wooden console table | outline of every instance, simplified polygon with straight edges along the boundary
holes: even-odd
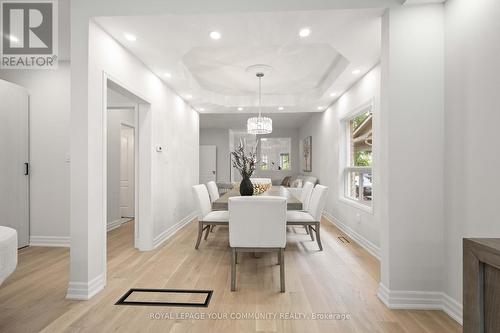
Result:
[[[463,323],[464,333],[487,333],[500,332],[500,238],[472,238],[468,239],[464,238],[463,241]]]

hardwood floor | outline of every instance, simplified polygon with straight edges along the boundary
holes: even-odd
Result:
[[[20,250],[18,270],[0,286],[0,332],[127,332],[432,332],[461,332],[462,327],[441,311],[388,310],[376,297],[379,275],[379,263],[355,243],[344,244],[337,237],[343,234],[328,222],[322,221],[323,252],[317,251],[317,243],[310,240],[302,227],[289,228],[287,247],[285,253],[287,292],[279,293],[279,268],[275,254],[263,254],[261,258],[254,258],[249,254],[240,254],[237,269],[237,292],[230,292],[230,252],[228,246],[228,228],[218,226],[206,241],[202,241],[199,250],[194,250],[198,222],[189,224],[161,247],[151,252],[138,252],[133,247],[133,221],[108,233],[108,280],[106,289],[89,301],[69,301],[65,299],[68,280],[69,249],[33,247]],[[133,288],[189,288],[214,290],[209,308],[175,308],[113,305],[127,290]],[[309,315],[313,313],[341,313],[349,315],[349,320],[260,319],[224,320],[224,316],[255,313]],[[218,316],[222,319],[150,319],[165,314]]]

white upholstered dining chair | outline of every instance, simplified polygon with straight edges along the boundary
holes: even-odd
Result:
[[[209,181],[206,185],[209,193],[210,199],[210,201],[213,203],[215,201],[220,197],[218,188],[217,184],[213,181]],[[211,225],[210,232],[214,231],[215,225]]]
[[[231,291],[236,291],[236,259],[238,252],[278,252],[278,259],[280,266],[280,288],[281,292],[285,292],[284,250],[286,243],[286,217],[287,203],[286,198],[281,197],[261,196],[251,196],[249,197],[231,197],[228,204],[229,210],[229,239],[231,250]]]
[[[198,235],[196,244],[194,249],[198,249],[203,233],[206,229],[205,240],[206,240],[208,236],[211,226],[216,225],[227,225],[229,220],[229,215],[228,211],[212,211],[212,206],[209,195],[208,191],[205,185],[201,184],[202,185],[194,185],[192,188],[193,194],[197,203],[198,209],[197,208],[198,218]]]
[[[302,211],[307,211],[309,206],[311,196],[314,186],[315,185],[311,182],[305,182],[301,190],[299,200],[301,201],[302,205]],[[309,228],[308,226],[304,226],[305,229],[307,234],[309,234]]]
[[[316,185],[312,191],[311,198],[306,211],[287,211],[287,225],[302,225],[308,229],[312,240],[314,241],[313,231],[315,232],[317,241],[320,251],[323,250],[320,237],[320,225],[322,213],[325,206],[328,192],[328,187],[320,185]]]
[[[219,199],[219,191],[217,185],[214,181],[210,181],[206,184],[209,194],[211,203]]]
[[[306,182],[303,187],[300,196],[299,200],[300,200],[302,204],[302,208],[303,212],[308,210],[312,192],[314,188],[314,184],[310,182]]]

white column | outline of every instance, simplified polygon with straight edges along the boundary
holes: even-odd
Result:
[[[71,26],[71,137],[70,213],[71,235],[70,268],[70,277],[67,298],[76,299],[88,299],[104,288],[105,282],[105,269],[103,259],[103,247],[105,243],[100,238],[106,236],[100,231],[102,219],[99,214],[102,210],[98,205],[103,202],[101,197],[103,192],[95,173],[100,173],[96,159],[99,155],[99,149],[103,149],[97,143],[102,132],[100,128],[96,128],[97,121],[96,116],[97,112],[89,112],[88,96],[89,60],[89,18],[84,15],[72,15]],[[84,4],[76,2],[72,6],[72,12],[85,12]],[[78,6],[83,8],[74,8]]]
[[[403,307],[433,307],[433,297],[438,297],[442,287],[444,208],[443,209],[444,131],[444,9],[442,4],[393,7],[383,16],[382,53],[381,140],[381,169],[382,186],[379,200],[385,200],[381,218],[381,286],[379,294],[386,303]]]

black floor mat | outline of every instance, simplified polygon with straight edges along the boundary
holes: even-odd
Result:
[[[183,307],[208,307],[214,290],[198,290],[176,289],[150,289],[132,288],[119,299],[114,305],[124,305],[147,306]],[[146,295],[151,294],[150,299],[154,299],[153,294],[165,294],[162,296],[175,295],[179,296],[183,294],[197,296],[202,293],[206,295],[203,301],[170,301],[146,300],[137,300],[133,300],[134,296],[134,293],[143,293]]]

